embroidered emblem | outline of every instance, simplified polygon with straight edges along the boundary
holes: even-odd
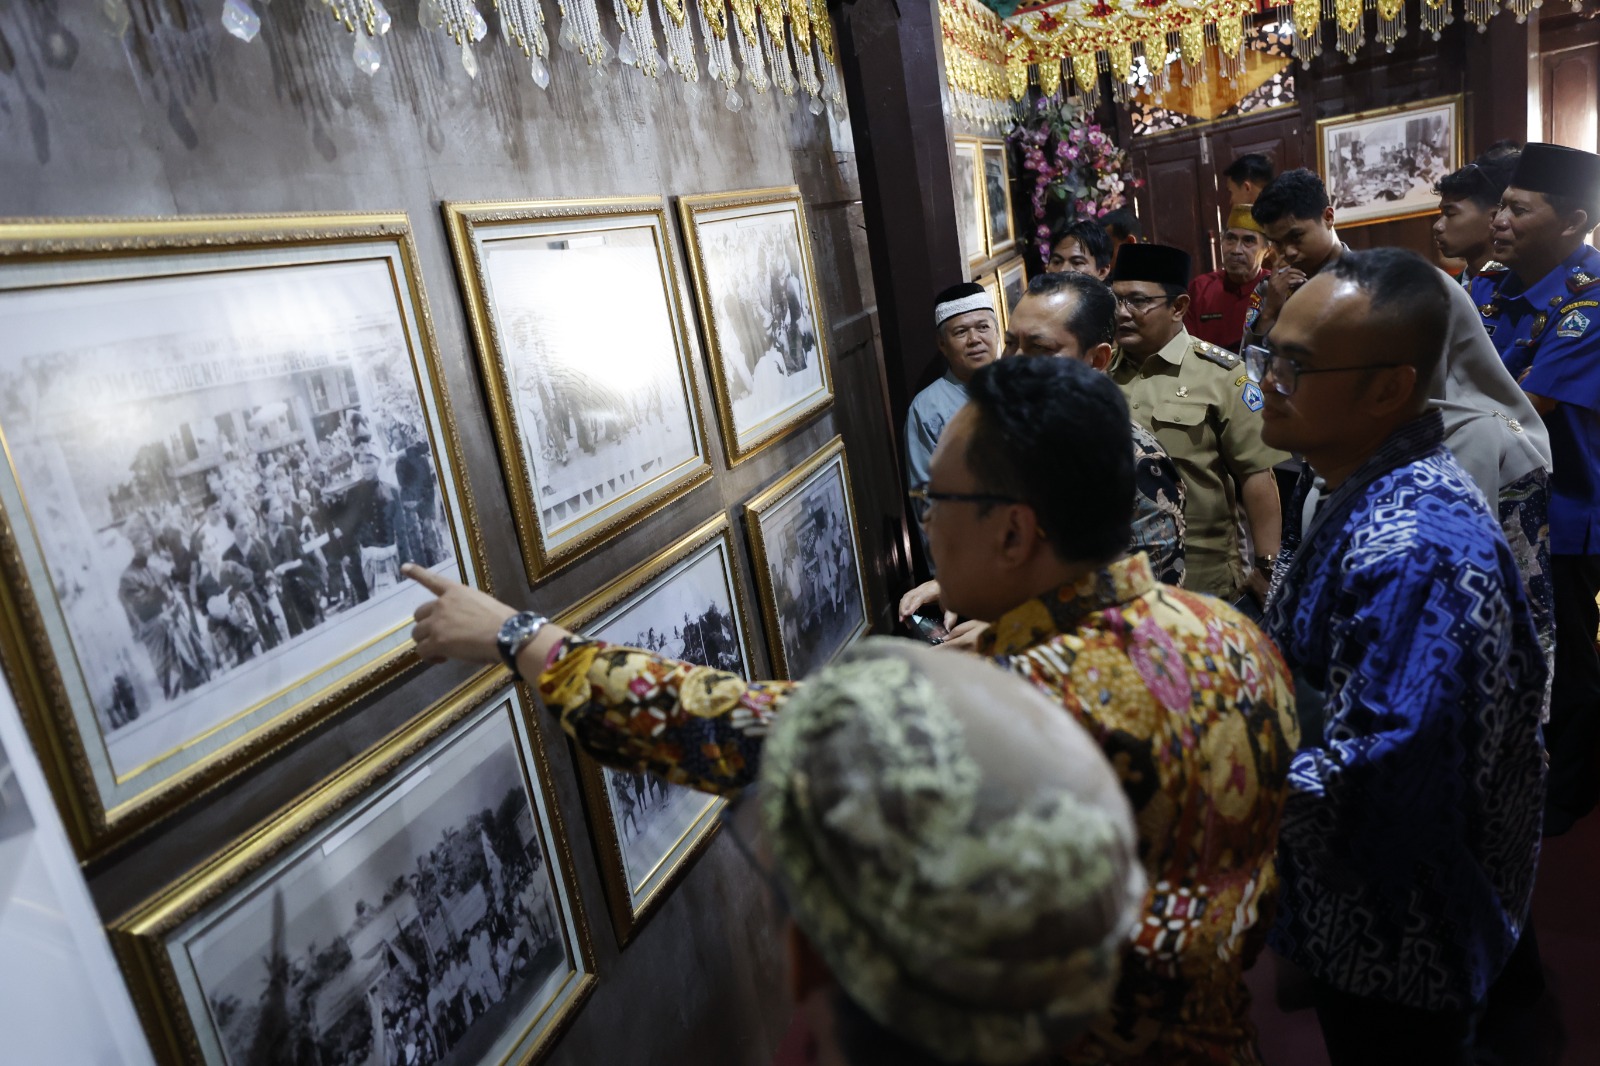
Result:
[[[1264,397],[1260,388],[1253,382],[1247,382],[1242,390],[1241,397],[1246,406],[1253,412],[1261,410],[1264,405]]]
[[[1240,387],[1250,380],[1248,372],[1247,374],[1240,375],[1234,382],[1235,387]]]
[[[1557,328],[1556,335],[1562,338],[1577,338],[1583,336],[1590,324],[1590,319],[1580,311],[1573,310],[1560,320]]]
[[[1244,325],[1246,330],[1253,330],[1260,313],[1259,307],[1252,306],[1247,312]]]

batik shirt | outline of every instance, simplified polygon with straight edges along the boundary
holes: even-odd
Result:
[[[1185,575],[1185,487],[1176,465],[1152,434],[1136,423],[1131,424],[1134,447],[1135,498],[1129,554],[1144,552],[1148,557],[1152,571],[1159,582],[1175,586],[1183,584]]]
[[[1539,846],[1545,775],[1540,719],[1547,670],[1516,562],[1481,493],[1443,445],[1442,420],[1432,411],[1397,431],[1364,466],[1323,501],[1302,538],[1294,507],[1264,623],[1294,672],[1302,706],[1303,747],[1294,757],[1277,857],[1283,892],[1270,941],[1276,950],[1320,979],[1348,993],[1426,1010],[1464,1009],[1480,1001],[1514,946],[1527,916]]]
[[[982,651],[1055,698],[1099,740],[1133,804],[1149,886],[1141,924],[1133,934],[1111,1013],[1066,1058],[1070,1063],[1235,1064],[1258,1062],[1242,974],[1260,948],[1262,916],[1275,890],[1272,847],[1283,803],[1289,759],[1298,738],[1288,673],[1274,648],[1250,622],[1220,601],[1157,584],[1143,555],[1123,560],[1004,615],[983,636]],[[732,674],[689,665],[648,653],[571,636],[556,647],[540,683],[540,694],[567,732],[602,763],[626,770],[648,769],[672,781],[713,792],[731,792],[755,779],[766,729],[798,682],[747,682]]]

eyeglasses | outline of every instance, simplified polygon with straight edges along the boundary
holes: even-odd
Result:
[[[1274,380],[1270,387],[1278,394],[1286,397],[1293,396],[1297,390],[1299,378],[1304,375],[1399,367],[1406,364],[1392,362],[1363,364],[1343,367],[1321,368],[1305,368],[1296,360],[1274,352],[1263,346],[1251,345],[1245,347],[1241,353],[1251,380],[1266,388],[1266,379],[1269,374]]]
[[[1134,313],[1141,316],[1150,310],[1154,305],[1170,303],[1172,297],[1159,297],[1139,295],[1117,296],[1116,299],[1119,306],[1124,306]]]
[[[927,523],[934,501],[966,502],[984,504],[1019,504],[1023,502],[1014,498],[993,494],[936,492],[923,487],[910,489],[908,495],[912,502],[918,521],[923,524]]]

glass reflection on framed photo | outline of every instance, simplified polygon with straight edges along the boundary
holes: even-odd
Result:
[[[869,629],[871,616],[862,567],[853,500],[842,438],[836,437],[798,468],[748,503],[746,517],[774,669],[779,679],[800,679],[827,663]]]
[[[609,643],[635,647],[749,678],[750,666],[747,614],[737,578],[731,535],[726,518],[719,516],[618,580],[560,619],[561,625]],[[579,767],[615,930],[620,942],[626,944],[708,844],[724,800],[647,775],[619,772],[600,765],[580,752]]]
[[[1461,122],[1463,97],[1459,95],[1317,121],[1318,165],[1339,223],[1348,224],[1411,217],[1436,211],[1438,198],[1433,185],[1462,164]]]
[[[730,465],[744,460],[832,402],[832,385],[808,227],[798,187],[679,197],[679,206],[689,250],[702,325],[705,329],[720,426]]]
[[[270,1063],[527,1063],[546,1051],[595,985],[594,964],[560,820],[547,789],[547,759],[518,692],[495,670],[481,674],[430,713],[227,851],[111,927],[113,937],[156,1055],[162,1062],[236,1066]]]
[[[992,258],[1002,255],[1014,248],[1016,243],[1012,207],[1008,149],[1005,141],[982,141],[981,145],[982,177],[987,255]]]
[[[408,561],[482,585],[471,513],[407,219],[399,214],[21,223],[0,226],[0,430],[11,462],[0,478],[0,559],[10,611],[0,648],[80,853],[92,856],[416,662],[409,636],[412,612],[429,594],[399,574]]]
[[[711,476],[693,382],[688,334],[663,204],[657,197],[608,201],[542,201],[511,203],[445,203],[444,210],[488,389],[497,443],[508,475],[525,564],[533,581],[564,565]]]
[[[1019,255],[998,267],[997,276],[1002,299],[995,304],[1000,312],[1002,328],[1008,323],[1016,306],[1026,291],[1028,280],[1025,261]]]
[[[987,258],[982,190],[981,185],[980,143],[977,139],[956,137],[954,141],[953,174],[958,231],[961,251],[969,266],[975,266],[984,262]]]

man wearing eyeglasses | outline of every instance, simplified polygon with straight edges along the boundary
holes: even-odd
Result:
[[[947,426],[933,457],[923,517],[947,608],[991,623],[978,650],[1051,697],[1100,743],[1133,807],[1148,888],[1110,1010],[1057,1061],[1083,1066],[1117,1063],[1244,1063],[1258,1060],[1243,973],[1260,949],[1259,915],[1270,908],[1275,882],[1272,855],[1289,757],[1299,739],[1287,674],[1275,649],[1243,615],[1217,600],[1155,583],[1145,555],[1126,556],[1134,487],[1128,406],[1107,377],[1072,359],[1004,359],[978,371],[969,384],[970,400]],[[800,682],[760,682],[571,634],[530,611],[521,614],[483,594],[413,566],[406,573],[440,597],[418,609],[414,635],[420,656],[511,663],[582,747],[608,766],[646,770],[709,792],[737,791],[755,778],[767,738]]]
[[[1116,335],[1119,353],[1109,372],[1128,400],[1134,421],[1150,431],[1179,468],[1186,489],[1185,587],[1232,601],[1245,589],[1263,602],[1280,537],[1281,509],[1272,465],[1288,457],[1264,445],[1260,435],[1262,394],[1233,353],[1192,337],[1182,325],[1188,308],[1189,255],[1178,249],[1156,244],[1123,247],[1112,269],[1111,284],[1119,302]],[[1256,564],[1249,575],[1242,574],[1239,530],[1241,519],[1251,541]]]
[[[1295,674],[1302,729],[1277,851],[1284,890],[1269,943],[1307,973],[1333,1066],[1378,1062],[1461,1063],[1474,1013],[1509,956],[1527,918],[1538,853],[1544,774],[1540,721],[1547,667],[1516,559],[1481,491],[1444,444],[1444,419],[1428,397],[1450,330],[1451,282],[1411,251],[1346,252],[1288,301],[1265,346],[1248,348],[1249,367],[1265,393],[1263,436],[1269,445],[1303,453],[1310,471],[1300,481],[1300,501],[1318,478],[1324,494],[1301,530],[1295,506],[1263,624]]]

